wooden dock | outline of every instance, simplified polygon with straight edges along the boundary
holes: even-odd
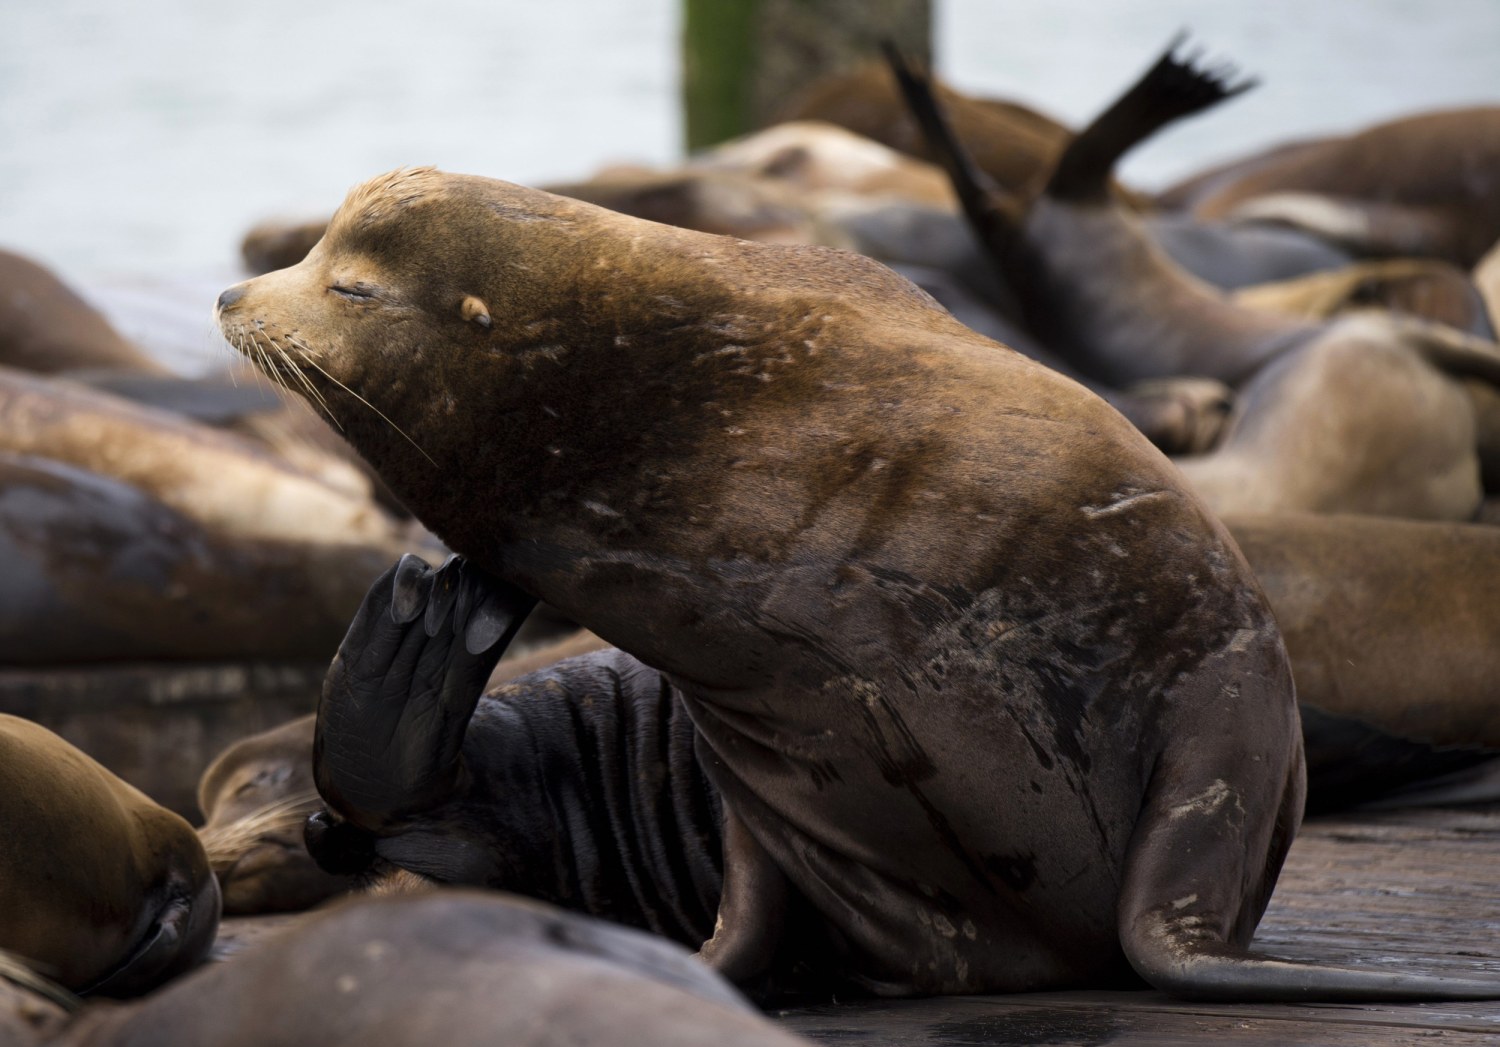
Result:
[[[1256,941],[1256,949],[1288,958],[1356,966],[1500,978],[1500,806],[1480,808],[1410,809],[1318,819],[1307,824],[1296,842]],[[1080,992],[859,1002],[775,1012],[773,1019],[818,1043],[839,1047],[1015,1047],[1041,1045],[1064,1047],[1198,1047],[1202,1045],[1327,1045],[1331,1047],[1460,1047],[1500,1043],[1500,1002],[1386,1005],[1296,1005],[1184,1003],[1155,992]],[[225,959],[299,920],[296,916],[226,919],[216,954]]]
[[[1254,947],[1287,958],[1379,969],[1385,967],[1433,973],[1493,976],[1500,984],[1500,807],[1410,810],[1328,817],[1307,823],[1294,846]],[[1226,1044],[1462,1047],[1500,1043],[1500,1002],[1372,1006],[1184,1003],[1155,992],[1076,992],[855,1003],[779,1012],[778,1021],[817,1042],[842,1047],[956,1047],[960,1045],[1045,1045],[1133,1047]]]

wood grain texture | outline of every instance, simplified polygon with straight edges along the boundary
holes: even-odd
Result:
[[[1454,808],[1359,813],[1309,822],[1295,843],[1253,947],[1281,957],[1370,968],[1389,967],[1437,974],[1492,975],[1500,983],[1500,808]],[[781,1023],[819,1043],[879,1047],[982,1045],[1057,1045],[1063,1047],[1158,1045],[1173,1047],[1216,1043],[1390,1047],[1440,1043],[1447,1046],[1500,1043],[1500,1001],[1380,1006],[1183,1003],[1151,991],[1134,992],[1077,992],[851,1003],[778,1012]]]

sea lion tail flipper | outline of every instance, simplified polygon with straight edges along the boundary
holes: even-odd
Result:
[[[889,66],[908,106],[934,156],[947,173],[966,215],[982,237],[989,238],[997,234],[996,222],[1006,222],[1008,211],[1003,205],[1009,203],[1013,211],[1020,207],[1019,201],[1001,187],[975,160],[956,134],[935,93],[930,75],[908,60],[892,42],[886,40],[882,46]]]
[[[1155,988],[1181,998],[1246,1002],[1358,1002],[1463,999],[1500,999],[1500,978],[1490,981],[1414,974],[1402,971],[1340,968],[1252,954],[1245,948],[1271,891],[1283,854],[1299,822],[1303,794],[1299,761],[1283,794],[1273,827],[1265,825],[1254,796],[1221,778],[1167,774],[1156,773],[1129,849],[1117,911],[1120,943],[1133,969]],[[1260,877],[1243,878],[1233,875],[1269,828],[1268,867]],[[1159,783],[1194,781],[1187,789]]]
[[[1231,83],[1237,72],[1229,63],[1208,70],[1199,66],[1201,52],[1194,51],[1180,58],[1176,55],[1186,36],[1180,33],[1169,45],[1164,54],[1142,77],[1072,140],[1059,159],[1044,192],[1055,199],[1103,201],[1108,196],[1110,176],[1118,159],[1140,142],[1173,121],[1200,112],[1256,86],[1258,82],[1252,78]]]
[[[416,557],[408,556],[378,579],[367,595],[325,677],[314,742],[314,774],[319,793],[337,816],[373,832],[441,803],[450,796],[461,780],[460,750],[465,730],[489,675],[536,601],[528,594],[488,576],[457,556],[433,572]]]

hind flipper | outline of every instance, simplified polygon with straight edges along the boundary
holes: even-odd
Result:
[[[1184,36],[1175,37],[1159,60],[1103,113],[1073,139],[1058,161],[1044,193],[1057,199],[1102,201],[1108,198],[1109,183],[1115,164],[1126,152],[1169,123],[1208,109],[1257,85],[1256,79],[1233,81],[1237,71],[1229,64],[1213,68],[1200,67],[1198,51],[1177,57]]]
[[[1333,967],[1250,954],[1247,948],[1300,821],[1304,796],[1299,724],[1290,704],[1236,701],[1224,688],[1190,682],[1171,700],[1185,708],[1213,709],[1212,728],[1199,731],[1192,743],[1160,755],[1127,853],[1117,913],[1120,943],[1133,968],[1156,989],[1184,998],[1272,1002],[1357,1002],[1500,998],[1500,976],[1492,981]],[[1250,668],[1231,685],[1246,691],[1267,686],[1269,675]],[[1235,721],[1235,710],[1257,708],[1253,722]],[[1224,675],[1199,676],[1209,681],[1225,679]]]

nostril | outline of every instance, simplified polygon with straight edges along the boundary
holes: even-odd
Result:
[[[222,311],[238,302],[244,296],[244,284],[238,284],[225,290],[217,298],[217,309]]]

